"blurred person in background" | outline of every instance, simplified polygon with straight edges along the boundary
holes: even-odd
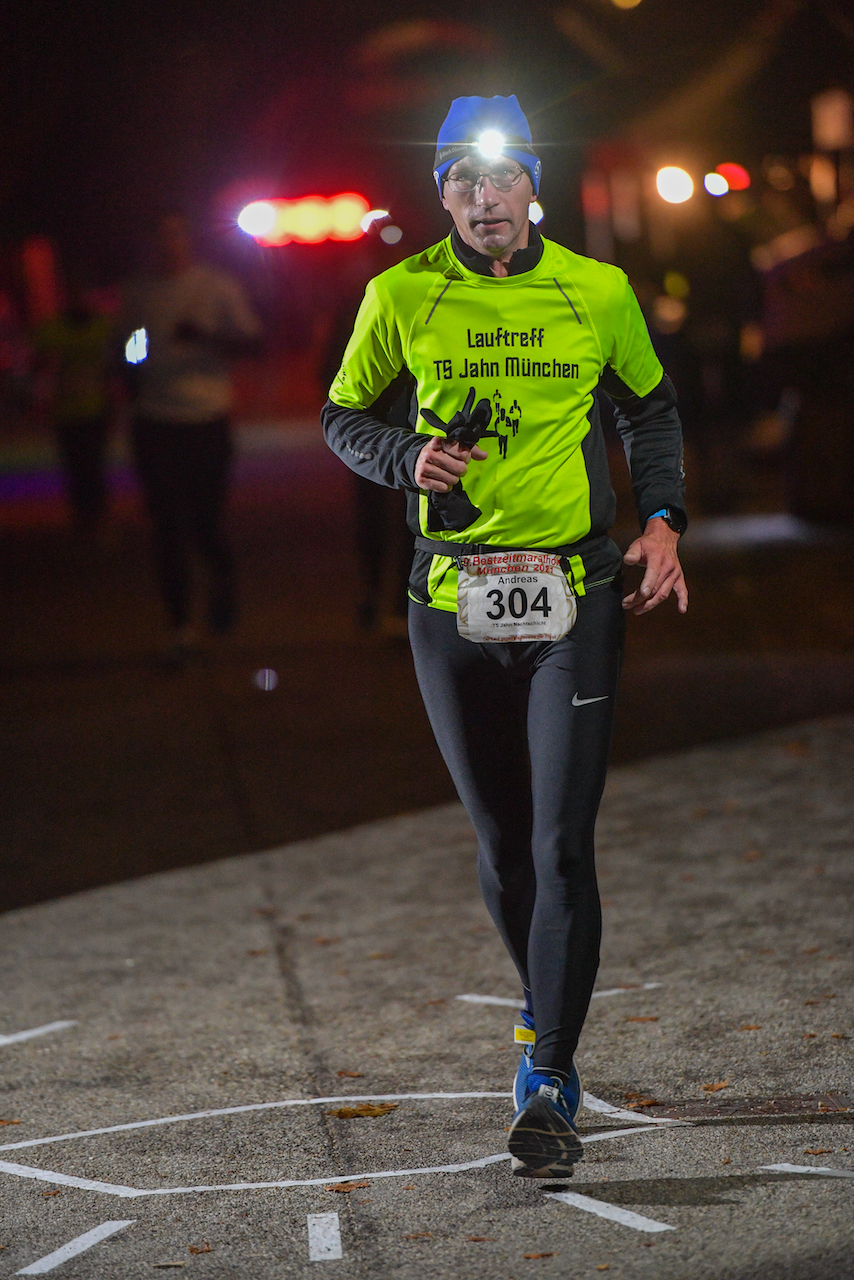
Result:
[[[156,226],[156,258],[153,273],[130,284],[125,291],[119,335],[124,346],[126,378],[131,400],[131,432],[134,461],[153,525],[155,562],[161,595],[173,630],[168,655],[175,660],[185,660],[200,643],[192,624],[190,549],[194,546],[206,563],[210,575],[207,623],[211,635],[226,634],[237,622],[233,559],[226,531],[226,511],[233,451],[231,361],[260,352],[261,327],[238,282],[224,271],[196,260],[187,219],[179,210],[162,214]]]
[[[32,335],[36,369],[46,374],[46,410],[56,436],[60,460],[65,474],[74,530],[84,536],[94,533],[107,509],[106,456],[108,436],[114,409],[109,374],[112,333],[111,321],[92,306],[85,288],[79,280],[71,280],[66,288],[67,302],[60,314],[41,323]]]

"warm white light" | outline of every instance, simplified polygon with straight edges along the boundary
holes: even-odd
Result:
[[[540,223],[544,215],[544,211],[541,205],[536,201],[530,203],[529,208],[529,218],[532,223],[536,224]]]
[[[477,145],[480,154],[489,160],[494,160],[503,154],[505,143],[504,135],[496,130],[490,129],[483,132],[479,137]]]
[[[658,192],[662,199],[669,203],[676,204],[684,203],[692,196],[694,189],[693,181],[687,171],[675,166],[666,166],[659,170],[656,176],[656,185]]]
[[[243,232],[253,237],[266,236],[273,230],[276,222],[276,208],[268,201],[256,201],[245,207],[240,213],[237,219],[238,225]]]
[[[727,193],[729,189],[729,184],[724,176],[714,172],[710,172],[705,175],[704,180],[704,186],[707,192],[713,196],[718,197]]]
[[[132,333],[125,346],[125,359],[129,364],[141,364],[148,356],[148,336],[145,328],[139,328]]]
[[[380,237],[384,243],[392,245],[397,244],[401,239],[403,234],[402,229],[395,225],[389,225],[380,230]]]
[[[390,216],[388,211],[376,209],[372,209],[360,219],[361,230],[367,234],[370,230],[373,223],[377,221],[382,220]]]

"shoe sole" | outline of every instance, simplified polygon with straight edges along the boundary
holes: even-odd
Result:
[[[516,1157],[511,1157],[511,1173],[516,1177],[531,1179],[541,1179],[564,1180],[573,1176],[574,1164],[558,1164],[545,1166],[538,1168],[529,1167]]]
[[[535,1097],[518,1116],[511,1127],[508,1142],[509,1152],[531,1170],[553,1169],[559,1167],[565,1171],[582,1158],[583,1148],[578,1134],[555,1110],[545,1098]],[[533,1176],[550,1176],[547,1174],[536,1174]]]

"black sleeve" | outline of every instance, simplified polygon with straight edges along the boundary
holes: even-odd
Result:
[[[606,366],[599,385],[614,404],[616,426],[622,440],[632,479],[633,492],[642,529],[651,515],[662,508],[675,508],[685,514],[685,490],[681,423],[678,415],[676,390],[666,374],[657,386],[645,396],[636,396],[610,367]]]
[[[360,476],[385,486],[417,491],[414,475],[415,462],[428,437],[415,431],[404,423],[416,421],[417,405],[414,401],[414,381],[405,370],[384,392],[370,408],[363,410],[343,407],[328,399],[321,412],[321,422],[327,444],[348,467]]]

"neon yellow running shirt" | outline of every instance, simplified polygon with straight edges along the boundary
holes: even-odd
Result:
[[[483,440],[489,459],[470,463],[463,487],[483,515],[460,534],[429,527],[427,494],[420,494],[419,524],[422,535],[447,543],[474,543],[525,549],[549,549],[582,542],[594,532],[604,533],[595,511],[613,500],[606,468],[592,467],[585,451],[595,390],[607,363],[634,394],[644,396],[659,384],[664,373],[653,349],[640,308],[624,271],[579,255],[544,238],[541,260],[528,272],[500,279],[476,273],[456,258],[449,238],[381,273],[369,285],[329,398],[338,406],[368,410],[405,366],[416,379],[418,404],[448,421],[462,405],[470,386],[492,402],[495,437]],[[456,609],[456,573],[454,561],[436,551],[428,576],[429,604],[444,609]],[[581,555],[571,558],[571,577],[582,594],[588,569]],[[420,416],[415,430],[425,434],[437,434]]]

